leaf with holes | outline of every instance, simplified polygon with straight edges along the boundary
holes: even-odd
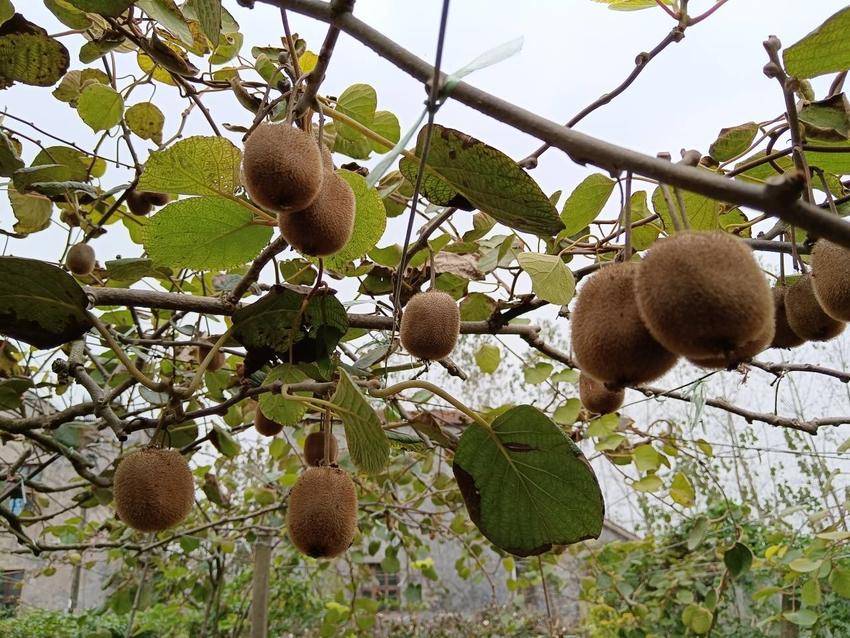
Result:
[[[564,227],[553,204],[534,180],[509,157],[502,152],[460,131],[434,124],[426,167],[428,174],[433,174],[444,181],[476,207],[500,222],[519,231],[534,233],[543,236],[552,236],[562,231]],[[426,128],[419,132],[417,144],[417,155],[421,154]]]
[[[567,545],[598,537],[602,528],[604,505],[598,482],[589,464],[577,446],[544,414],[533,406],[522,405],[510,409],[497,417],[488,430],[477,424],[465,428],[453,460],[453,471],[471,519],[483,534],[498,547],[517,556],[528,556],[544,553],[556,545]]]
[[[575,278],[559,256],[525,252],[518,255],[519,264],[531,279],[533,292],[542,300],[558,305],[567,305],[575,294]]]
[[[38,348],[51,348],[78,338],[92,327],[86,311],[89,301],[82,289],[73,277],[57,267],[38,260],[14,257],[0,257],[0,334],[23,341]]]
[[[346,371],[341,369],[339,382],[331,400],[338,408],[337,413],[343,423],[350,455],[353,462],[359,469],[369,474],[376,474],[383,470],[389,459],[389,444],[376,413]]]
[[[139,190],[188,195],[231,195],[240,183],[240,173],[241,151],[228,140],[220,137],[194,136],[180,141],[165,149],[151,154],[146,164],[138,185]]]
[[[142,139],[151,140],[158,144],[162,142],[162,135],[164,124],[164,116],[161,110],[157,106],[150,102],[144,102],[133,105],[127,109],[124,117],[127,124],[131,131]]]
[[[206,270],[216,270],[241,265],[253,259],[271,239],[272,231],[271,227],[254,224],[252,212],[232,201],[217,197],[196,197],[172,202],[155,214],[146,227],[144,245],[151,259],[158,265]]]

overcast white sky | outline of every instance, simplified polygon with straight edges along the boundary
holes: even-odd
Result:
[[[776,117],[784,107],[777,84],[761,74],[766,58],[761,42],[773,33],[789,46],[846,4],[840,0],[731,0],[710,18],[687,31],[686,38],[657,57],[627,92],[580,123],[578,130],[651,154],[693,147],[705,152],[722,127]],[[632,68],[636,54],[654,47],[672,27],[672,20],[658,8],[632,13],[614,12],[591,0],[528,0],[524,1],[453,0],[448,24],[444,69],[450,72],[495,46],[523,35],[525,43],[520,55],[466,78],[472,84],[562,123],[601,94],[616,86]],[[366,82],[377,88],[379,108],[394,111],[405,131],[420,113],[425,95],[422,86],[343,33],[338,44],[322,91],[337,95],[353,82]],[[428,61],[433,60],[441,0],[358,0],[355,14]],[[72,109],[50,96],[49,90],[18,85],[0,93],[0,107],[15,115],[36,121],[48,130],[91,149],[95,138]],[[438,122],[470,133],[518,159],[537,146],[538,142],[466,107],[449,101],[438,114]],[[247,34],[243,53],[249,57],[251,45],[278,44],[282,33],[277,9],[258,2],[254,11],[241,8],[232,0],[224,2]],[[560,189],[568,194],[591,169],[577,166],[559,151],[549,151],[533,174],[547,194]],[[845,414],[849,403],[845,386],[828,383],[811,387],[811,376],[799,379],[808,412]],[[55,227],[26,240],[9,242],[4,253],[55,259],[65,242],[65,232]],[[711,392],[723,391],[745,402],[755,399],[761,409],[771,409],[773,396],[766,377],[742,387],[738,375],[731,374]],[[93,242],[100,260],[141,254],[141,248],[129,242],[121,225],[115,225],[106,236]],[[165,138],[173,134],[184,106],[173,89],[158,84],[156,101],[166,114]],[[217,121],[247,124],[251,117],[229,95],[208,99]],[[15,0],[18,10],[53,34],[65,30],[38,1]],[[833,344],[802,349],[792,356],[804,360],[831,355],[836,368],[846,362],[846,336]],[[327,26],[292,13],[291,25],[318,52]],[[211,134],[200,113],[194,112],[185,134]],[[5,196],[0,199],[0,225],[9,230],[14,220]],[[400,222],[395,220],[380,245],[401,241]],[[72,68],[83,68],[77,57],[78,38],[62,39],[72,51]],[[105,183],[109,187],[122,181],[124,174],[110,166]],[[698,14],[713,4],[708,0],[692,0],[691,13]],[[137,72],[133,56],[123,56],[122,71]],[[134,93],[130,103],[149,99],[151,91],[147,88]],[[783,442],[758,425],[762,442]],[[117,143],[109,141],[101,151],[114,157]],[[781,395],[781,408],[794,409],[794,400]],[[815,83],[821,97],[828,78]],[[30,134],[25,125],[8,124]]]

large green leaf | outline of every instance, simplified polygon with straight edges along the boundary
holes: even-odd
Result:
[[[127,9],[135,0],[68,0],[70,4],[81,10],[88,12],[99,13],[106,16],[117,17]]]
[[[350,262],[364,255],[374,247],[382,236],[386,227],[386,214],[383,202],[377,190],[368,187],[365,179],[359,174],[343,170],[338,172],[339,176],[346,181],[353,190],[356,200],[356,209],[353,233],[347,244],[338,252],[325,258],[325,265],[331,269],[341,269]]]
[[[566,236],[572,236],[587,227],[600,213],[608,200],[616,182],[602,174],[597,173],[587,177],[575,188],[565,203],[560,216],[565,228],[562,234]]]
[[[70,61],[69,52],[61,42],[49,36],[44,29],[28,21],[18,13],[0,25],[0,89],[8,87],[16,81],[35,86],[52,86],[66,73]]]
[[[182,13],[173,0],[136,0],[136,5],[162,26],[170,31],[181,40],[187,44],[193,44],[193,38],[192,33]]]
[[[264,416],[282,425],[289,426],[297,425],[306,411],[307,407],[304,403],[285,398],[278,392],[264,392],[259,399],[259,406]],[[287,364],[283,364],[272,369],[263,381],[265,387],[275,382],[280,381],[285,384],[297,383],[308,379],[307,375],[296,367]],[[301,396],[310,396],[309,392],[305,393],[301,392]]]
[[[119,93],[109,86],[95,82],[86,86],[82,91],[77,102],[77,110],[82,120],[96,132],[110,129],[118,124],[122,118],[124,106],[123,99]]]
[[[523,405],[512,408],[495,419],[490,430],[477,425],[469,426],[461,437],[453,462],[453,470],[471,518],[484,535],[499,548],[519,556],[528,556],[546,552],[554,545],[566,545],[598,537],[602,529],[604,505],[599,485],[589,464],[577,446],[541,411],[531,406]]]
[[[86,312],[88,298],[74,278],[59,268],[39,260],[14,257],[0,257],[0,334],[23,341],[39,348],[51,348],[78,338],[90,328],[91,324]]]
[[[829,174],[836,175],[850,175],[850,152],[823,152],[807,151],[805,154],[808,165],[817,167]],[[735,178],[745,180],[762,182],[778,173],[768,163],[764,163],[741,174]],[[792,157],[785,156],[774,161],[784,171],[793,170],[794,164]],[[758,159],[764,156],[764,152],[760,151],[747,158],[746,162]],[[825,142],[819,142],[817,146],[833,146],[846,147],[846,142],[842,144],[832,144]],[[816,179],[812,183],[815,188],[821,188],[820,180]]]
[[[567,305],[575,293],[575,279],[560,257],[556,255],[524,252],[519,254],[517,258],[521,267],[531,278],[533,291],[540,299],[558,305]]]
[[[243,264],[254,258],[270,240],[273,230],[268,226],[254,224],[252,212],[234,201],[216,197],[196,197],[172,202],[155,214],[147,225],[144,244],[151,258],[156,264],[174,267],[208,270],[222,269]]]
[[[427,171],[443,180],[475,206],[498,221],[517,230],[545,236],[557,235],[564,227],[554,206],[535,181],[509,157],[500,151],[462,132],[434,124],[427,164]],[[417,154],[421,153],[425,132],[424,127],[418,135]]]
[[[798,78],[810,78],[829,73],[850,69],[850,47],[846,46],[850,35],[850,7],[846,7],[829,18],[815,30],[783,51],[783,59],[788,73]]]
[[[352,85],[346,89],[338,96],[336,109],[368,128],[372,128],[377,106],[377,95],[375,89],[369,85],[360,83]],[[344,154],[355,159],[368,159],[372,149],[372,142],[354,127],[341,123],[334,123],[332,130],[335,134],[334,143],[334,151]],[[379,122],[379,126],[385,127],[386,122]]]
[[[372,407],[352,380],[346,371],[341,369],[340,376],[332,401],[339,408],[338,414],[343,423],[350,455],[353,462],[359,469],[369,474],[377,474],[386,466],[389,456],[389,443],[382,428],[380,420]]]
[[[138,185],[139,190],[190,195],[213,195],[218,194],[231,195],[239,184],[241,153],[230,141],[222,137],[193,136],[180,141],[165,149],[151,154],[146,164]]]

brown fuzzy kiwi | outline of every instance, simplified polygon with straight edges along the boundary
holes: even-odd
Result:
[[[636,280],[636,296],[641,318],[654,337],[668,350],[690,358],[702,359],[725,356],[760,338],[774,322],[774,304],[769,285],[750,248],[740,240],[721,232],[697,232],[685,231],[661,241],[650,249],[640,266]]]
[[[254,423],[255,428],[261,435],[272,437],[281,432],[283,428],[282,424],[275,422],[264,415],[258,405],[255,410]]]
[[[333,558],[345,552],[353,541],[357,527],[357,497],[354,482],[346,472],[335,466],[309,467],[299,478],[289,493],[286,521],[289,537],[299,551],[314,558]]]
[[[78,276],[86,276],[92,273],[94,269],[96,261],[96,257],[94,249],[88,244],[84,243],[79,243],[70,247],[66,255],[65,264],[69,271]]]
[[[837,336],[844,330],[845,324],[829,316],[821,307],[816,296],[810,274],[805,274],[789,287],[785,296],[785,307],[788,323],[793,331],[800,337],[809,341],[827,341]]]
[[[130,190],[126,194],[125,200],[131,212],[136,215],[141,216],[147,215],[152,211],[153,203],[145,196],[148,194],[142,191]]]
[[[761,335],[731,352],[711,357],[701,358],[689,358],[690,362],[698,366],[711,369],[725,369],[732,370],[736,368],[741,364],[751,359],[769,347],[773,339],[775,329],[773,324],[768,324]]]
[[[439,360],[448,356],[454,348],[458,338],[460,326],[460,314],[458,305],[447,292],[432,290],[415,294],[408,302],[404,309],[400,326],[400,338],[402,344],[409,354],[420,359],[431,360]]]
[[[325,445],[326,437],[324,432],[312,432],[306,437],[304,445],[304,454],[307,464],[311,466],[317,466],[324,465],[325,449]],[[329,464],[336,464],[338,457],[338,444],[335,437],[330,434],[329,445]]]
[[[281,233],[291,246],[303,254],[316,257],[332,255],[342,249],[351,237],[354,225],[356,205],[354,193],[346,181],[334,173],[329,173],[325,177],[320,194],[312,204],[299,212],[278,214],[278,222]]]
[[[224,353],[218,350],[210,363],[207,367],[206,370],[210,372],[215,372],[222,368],[225,362],[225,357]],[[208,345],[196,346],[194,351],[195,361],[199,364],[204,360],[211,350],[212,344]]]
[[[850,250],[821,238],[816,243],[812,252],[811,261],[814,291],[821,306],[826,313],[834,319],[842,321],[850,321]]]
[[[242,165],[243,181],[250,197],[261,206],[276,212],[298,211],[310,205],[320,193],[324,176],[323,161],[319,146],[311,134],[287,124],[263,123],[254,130],[245,142]]]
[[[586,375],[611,386],[622,386],[648,382],[660,377],[675,365],[677,357],[662,346],[650,333],[641,321],[635,297],[635,281],[640,266],[635,261],[606,266],[593,275],[580,289],[570,320],[572,345],[578,364]]]
[[[171,196],[165,193],[153,192],[144,192],[143,195],[147,202],[156,207],[160,207],[165,205],[171,201]]]
[[[161,531],[172,527],[183,521],[192,509],[194,501],[194,480],[186,460],[177,450],[169,449],[144,448],[130,453],[121,460],[116,469],[113,482],[115,503],[119,518],[127,525],[137,530],[147,532]]]
[[[582,404],[585,408],[591,412],[599,414],[608,414],[614,412],[622,405],[625,393],[624,389],[612,390],[607,389],[605,385],[582,373],[579,378],[579,397]]]
[[[772,290],[775,306],[775,327],[773,339],[771,343],[771,347],[776,348],[792,348],[797,347],[805,343],[805,339],[802,338],[794,332],[788,322],[785,305],[785,298],[788,288],[783,285],[777,285]]]

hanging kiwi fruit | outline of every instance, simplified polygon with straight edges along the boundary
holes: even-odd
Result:
[[[402,345],[412,356],[427,360],[439,360],[448,356],[455,347],[459,335],[460,325],[460,314],[457,302],[447,293],[436,289],[415,294],[408,302],[403,311],[400,327],[400,337]]]
[[[357,498],[355,485],[348,473],[336,466],[310,467],[301,474],[289,493],[286,521],[288,534],[294,546],[305,555],[315,558],[333,558],[345,552],[353,541],[357,528]]]
[[[608,414],[614,412],[621,407],[624,400],[625,392],[623,388],[615,390],[610,390],[603,384],[583,373],[579,375],[579,397],[582,404],[586,409],[593,413],[600,414]]]
[[[93,272],[96,264],[96,257],[94,249],[88,243],[79,243],[70,247],[66,255],[65,264],[69,271],[75,275],[80,276],[88,276]]]
[[[792,330],[800,337],[808,341],[827,341],[838,336],[844,330],[845,324],[827,314],[821,306],[816,296],[811,273],[803,275],[787,289],[784,302],[788,323]]]

